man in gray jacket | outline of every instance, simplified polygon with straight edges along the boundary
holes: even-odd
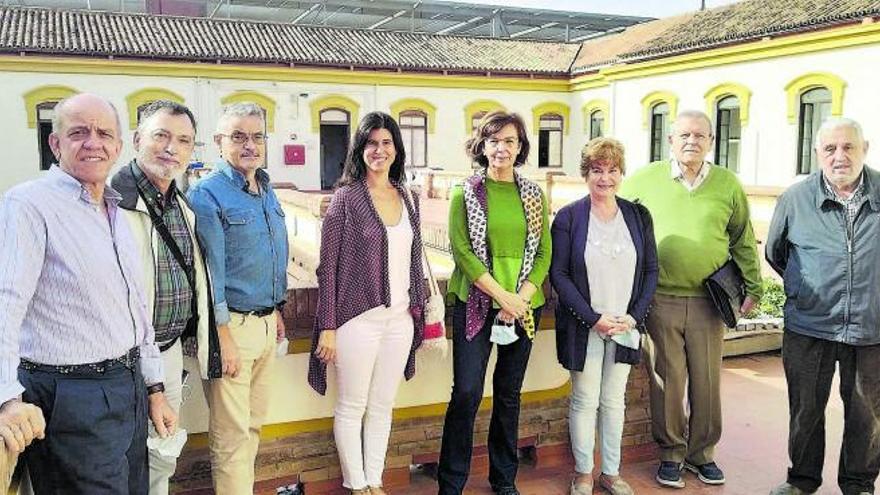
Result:
[[[824,122],[819,131],[815,150],[822,169],[787,190],[779,199],[768,234],[766,256],[772,267],[783,277],[787,298],[784,309],[785,323],[783,358],[790,407],[789,452],[791,463],[786,482],[772,490],[770,495],[797,495],[815,492],[821,484],[825,447],[825,412],[836,364],[840,371],[840,393],[845,408],[843,441],[841,449],[838,482],[843,495],[872,495],[880,464],[880,303],[880,173],[864,166],[864,160],[868,147],[859,124],[849,118]]]
[[[175,178],[181,175],[188,164],[195,145],[196,132],[194,116],[188,108],[173,101],[159,100],[144,107],[134,139],[136,158],[119,170],[112,178],[111,186],[123,196],[119,204],[138,244],[145,278],[144,285],[165,370],[164,392],[172,408],[179,413],[182,397],[183,348],[197,348],[200,376],[204,379],[221,377],[220,347],[214,318],[210,279],[202,250],[196,236],[195,215],[177,186]],[[168,495],[168,478],[174,474],[181,438],[167,438],[154,428],[149,428],[150,495]]]

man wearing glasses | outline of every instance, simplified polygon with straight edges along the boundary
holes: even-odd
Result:
[[[270,371],[275,354],[276,341],[284,336],[284,325],[279,311],[286,297],[286,271],[288,256],[288,245],[284,214],[270,184],[268,175],[263,169],[266,145],[265,124],[262,108],[253,103],[237,103],[224,107],[214,137],[222,158],[215,170],[191,187],[188,194],[197,218],[197,232],[204,248],[213,280],[214,309],[220,342],[223,377],[208,383],[206,392],[209,408],[209,444],[215,493],[237,495],[253,492],[254,464],[258,448],[260,430],[268,408]]]
[[[741,314],[747,314],[760,299],[762,292],[759,261],[746,193],[735,174],[706,160],[713,143],[712,122],[704,112],[688,110],[677,115],[669,137],[671,157],[642,168],[623,183],[620,196],[639,201],[648,208],[653,218],[660,270],[658,285],[647,320],[646,358],[649,370],[652,433],[660,448],[660,465],[655,480],[664,487],[683,488],[685,484],[681,474],[683,468],[694,473],[704,484],[719,485],[725,483],[725,476],[713,458],[722,430],[720,377],[725,330],[723,321],[705,293],[703,281],[731,258],[740,270],[745,283],[746,295],[740,309]],[[688,401],[687,411],[683,405],[685,397]]]
[[[156,386],[147,389],[156,392],[164,388],[165,395],[174,411],[179,412],[182,399],[183,348],[195,349],[200,362],[200,375],[205,379],[221,377],[220,349],[215,323],[209,279],[203,252],[196,238],[195,215],[177,186],[175,178],[181,175],[187,166],[195,146],[196,122],[189,108],[172,101],[160,100],[150,104],[142,111],[139,124],[134,136],[135,159],[119,170],[111,180],[111,186],[123,197],[119,203],[138,243],[144,270],[144,287],[164,367],[164,387]],[[150,495],[168,495],[168,478],[174,474],[178,454],[186,433],[170,431],[160,425],[149,430]]]

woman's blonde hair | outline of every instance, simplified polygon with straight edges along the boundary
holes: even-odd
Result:
[[[598,137],[589,141],[584,147],[581,154],[580,170],[582,177],[586,178],[592,165],[596,162],[601,162],[606,161],[617,166],[623,176],[626,172],[625,161],[625,151],[621,142],[613,138],[603,137]]]

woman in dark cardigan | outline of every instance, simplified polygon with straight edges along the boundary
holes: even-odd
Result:
[[[566,206],[559,211],[552,225],[553,251],[550,278],[559,298],[556,313],[557,355],[560,363],[571,372],[570,431],[576,471],[570,489],[570,495],[592,494],[593,449],[598,415],[601,442],[602,473],[598,481],[604,489],[615,495],[632,494],[632,489],[619,477],[620,447],[624,418],[624,396],[630,365],[638,363],[640,352],[640,332],[657,284],[658,268],[652,222],[648,209],[615,196],[625,170],[623,146],[615,139],[597,138],[588,143],[582,152],[581,171],[589,190],[588,196]]]
[[[398,125],[388,114],[373,112],[363,118],[353,138],[341,180],[323,222],[318,277],[318,299],[315,321],[315,337],[309,372],[309,382],[321,394],[326,393],[326,365],[335,363],[337,392],[334,414],[334,435],[345,487],[355,494],[382,495],[382,475],[392,419],[392,406],[402,377],[411,378],[415,370],[414,353],[422,343],[425,295],[419,215],[410,193],[405,190],[405,153]]]

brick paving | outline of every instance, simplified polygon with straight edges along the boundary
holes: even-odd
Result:
[[[786,451],[788,414],[786,396],[786,387],[779,354],[762,355],[725,359],[722,379],[724,399],[723,409],[725,430],[715,458],[726,474],[727,482],[724,486],[712,487],[704,485],[689,473],[685,473],[686,488],[679,490],[660,488],[654,481],[656,461],[624,463],[621,473],[638,494],[715,495],[765,495],[774,486],[783,480],[788,462]],[[518,486],[523,495],[567,495],[572,465],[569,461],[543,467],[539,461],[537,465],[523,464],[518,477]],[[843,408],[836,393],[837,387],[835,383],[827,412],[827,444],[824,477],[825,483],[816,494],[829,495],[841,493],[835,483],[841,437]],[[423,468],[411,472],[409,486],[389,487],[388,492],[393,495],[427,495],[436,493],[436,482]],[[487,481],[485,462],[475,462],[479,465],[471,477],[464,495],[488,495],[492,493]],[[341,490],[329,493],[346,493]],[[594,493],[604,493],[597,488]]]

